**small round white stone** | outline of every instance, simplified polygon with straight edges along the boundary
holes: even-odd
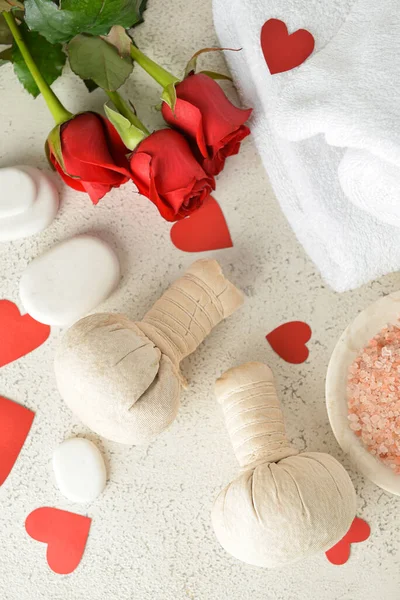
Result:
[[[24,271],[20,281],[20,298],[26,312],[39,322],[53,326],[66,326],[70,325],[93,310],[111,294],[118,284],[120,277],[120,268],[118,259],[115,253],[104,241],[89,235],[81,235],[66,240],[52,247],[49,251],[33,260]]]
[[[81,503],[88,503],[93,501],[101,494],[105,487],[106,483],[106,469],[102,455],[95,444],[84,438],[75,437],[64,441],[55,451],[53,457],[53,468],[57,485],[63,495],[71,501]]]
[[[37,192],[36,182],[33,177],[21,168],[18,167],[0,168],[0,218],[13,216],[27,211],[33,204],[36,198]]]
[[[35,197],[31,205],[17,214],[10,214],[6,215],[0,211],[0,242],[6,242],[20,239],[34,235],[46,229],[53,221],[58,211],[59,205],[59,195],[56,187],[51,177],[38,169],[32,167],[24,166],[17,168],[26,173],[35,184],[36,192]],[[7,207],[5,211],[7,214]]]

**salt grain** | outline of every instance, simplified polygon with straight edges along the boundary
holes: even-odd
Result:
[[[389,325],[381,330],[367,345],[349,368],[347,393],[348,397],[349,426],[362,441],[370,453],[374,455],[394,470],[396,474],[400,474],[400,327]]]

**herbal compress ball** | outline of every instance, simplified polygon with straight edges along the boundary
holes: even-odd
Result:
[[[184,275],[167,290],[140,322],[133,322],[124,316],[115,314],[96,314],[80,320],[67,331],[56,354],[55,371],[59,391],[68,406],[89,428],[108,439],[125,444],[144,444],[168,427],[175,418],[178,410],[181,391],[185,382],[180,373],[179,365],[182,359],[193,352],[216,325],[235,311],[243,302],[242,294],[225,278],[218,263],[213,260],[201,260],[194,263]]]
[[[216,501],[212,513],[212,521],[217,538],[226,551],[238,559],[250,564],[263,567],[281,567],[307,556],[330,549],[347,533],[355,516],[356,504],[355,490],[347,473],[337,460],[328,454],[309,452],[300,453],[290,445],[286,437],[281,408],[276,393],[272,372],[268,366],[260,363],[249,363],[240,367],[229,370],[216,382],[216,396],[223,409],[226,424],[236,456],[241,467],[241,474],[221,492]]]

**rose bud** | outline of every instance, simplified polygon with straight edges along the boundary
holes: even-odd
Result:
[[[130,167],[132,179],[141,194],[149,198],[157,207],[161,215],[168,221],[174,221],[184,218],[200,207],[215,187],[215,181],[213,177],[207,174],[195,158],[189,145],[185,138],[179,133],[170,129],[162,129],[151,134],[138,144],[130,158]]]
[[[239,152],[241,141],[250,133],[250,129],[244,124],[250,117],[252,109],[240,109],[233,105],[228,99],[219,85],[210,76],[201,73],[190,75],[175,86],[177,99],[174,110],[164,101],[162,105],[162,114],[168,124],[185,134],[191,141],[196,156],[206,172],[211,175],[216,175],[223,170],[226,158]]]
[[[88,193],[93,204],[97,204],[102,197],[114,187],[119,187],[130,179],[129,165],[126,155],[129,151],[125,146],[113,125],[105,118],[95,112],[86,112],[77,115],[53,129],[48,138],[48,152],[50,160],[66,184],[76,190]]]

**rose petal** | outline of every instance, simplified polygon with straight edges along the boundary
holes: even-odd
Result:
[[[94,205],[98,204],[99,200],[103,198],[113,187],[119,187],[119,185],[109,185],[98,183],[82,182],[83,187],[86,192],[89,196],[91,200]]]
[[[178,98],[173,112],[165,101],[162,105],[162,113],[164,118],[168,124],[179,129],[185,134],[195,139],[199,150],[204,159],[208,157],[208,151],[205,140],[203,129],[203,121],[201,112],[197,107],[190,103]]]
[[[145,152],[139,151],[140,145],[138,150],[133,153],[130,160],[130,167],[134,182],[138,189],[139,193],[143,195],[148,197],[150,190],[150,170],[151,156]]]
[[[78,176],[87,181],[113,184],[118,182],[122,183],[124,178],[128,179],[129,173],[126,167],[118,166],[111,155],[107,142],[114,138],[110,138],[112,125],[108,126],[105,119],[94,113],[82,113],[66,123],[61,130],[62,153],[66,170],[71,174]],[[121,151],[120,140],[115,151],[119,156]]]
[[[200,73],[186,78],[176,86],[177,94],[178,98],[186,101],[199,109],[203,118],[203,130],[207,146],[213,146],[244,124],[249,118],[253,109],[240,109],[233,105],[226,96],[218,83],[206,75]]]
[[[204,159],[201,163],[206,172],[215,176],[223,170],[226,160],[230,156],[236,155],[239,153],[241,145],[241,141],[250,134],[250,129],[246,126],[241,126],[238,130],[225,138],[216,146],[214,154],[209,158]]]
[[[81,180],[72,178],[66,174],[56,160],[53,154],[51,152],[50,157],[51,161],[57,171],[66,184],[73,189],[77,191],[84,192],[85,190],[82,184]]]
[[[169,221],[175,221],[186,216],[201,205],[203,201],[215,187],[214,178],[207,175],[202,167],[195,159],[188,143],[182,135],[170,129],[166,129],[155,132],[141,142],[131,156],[130,163],[132,178],[140,193],[148,197],[158,208],[162,216]]]

